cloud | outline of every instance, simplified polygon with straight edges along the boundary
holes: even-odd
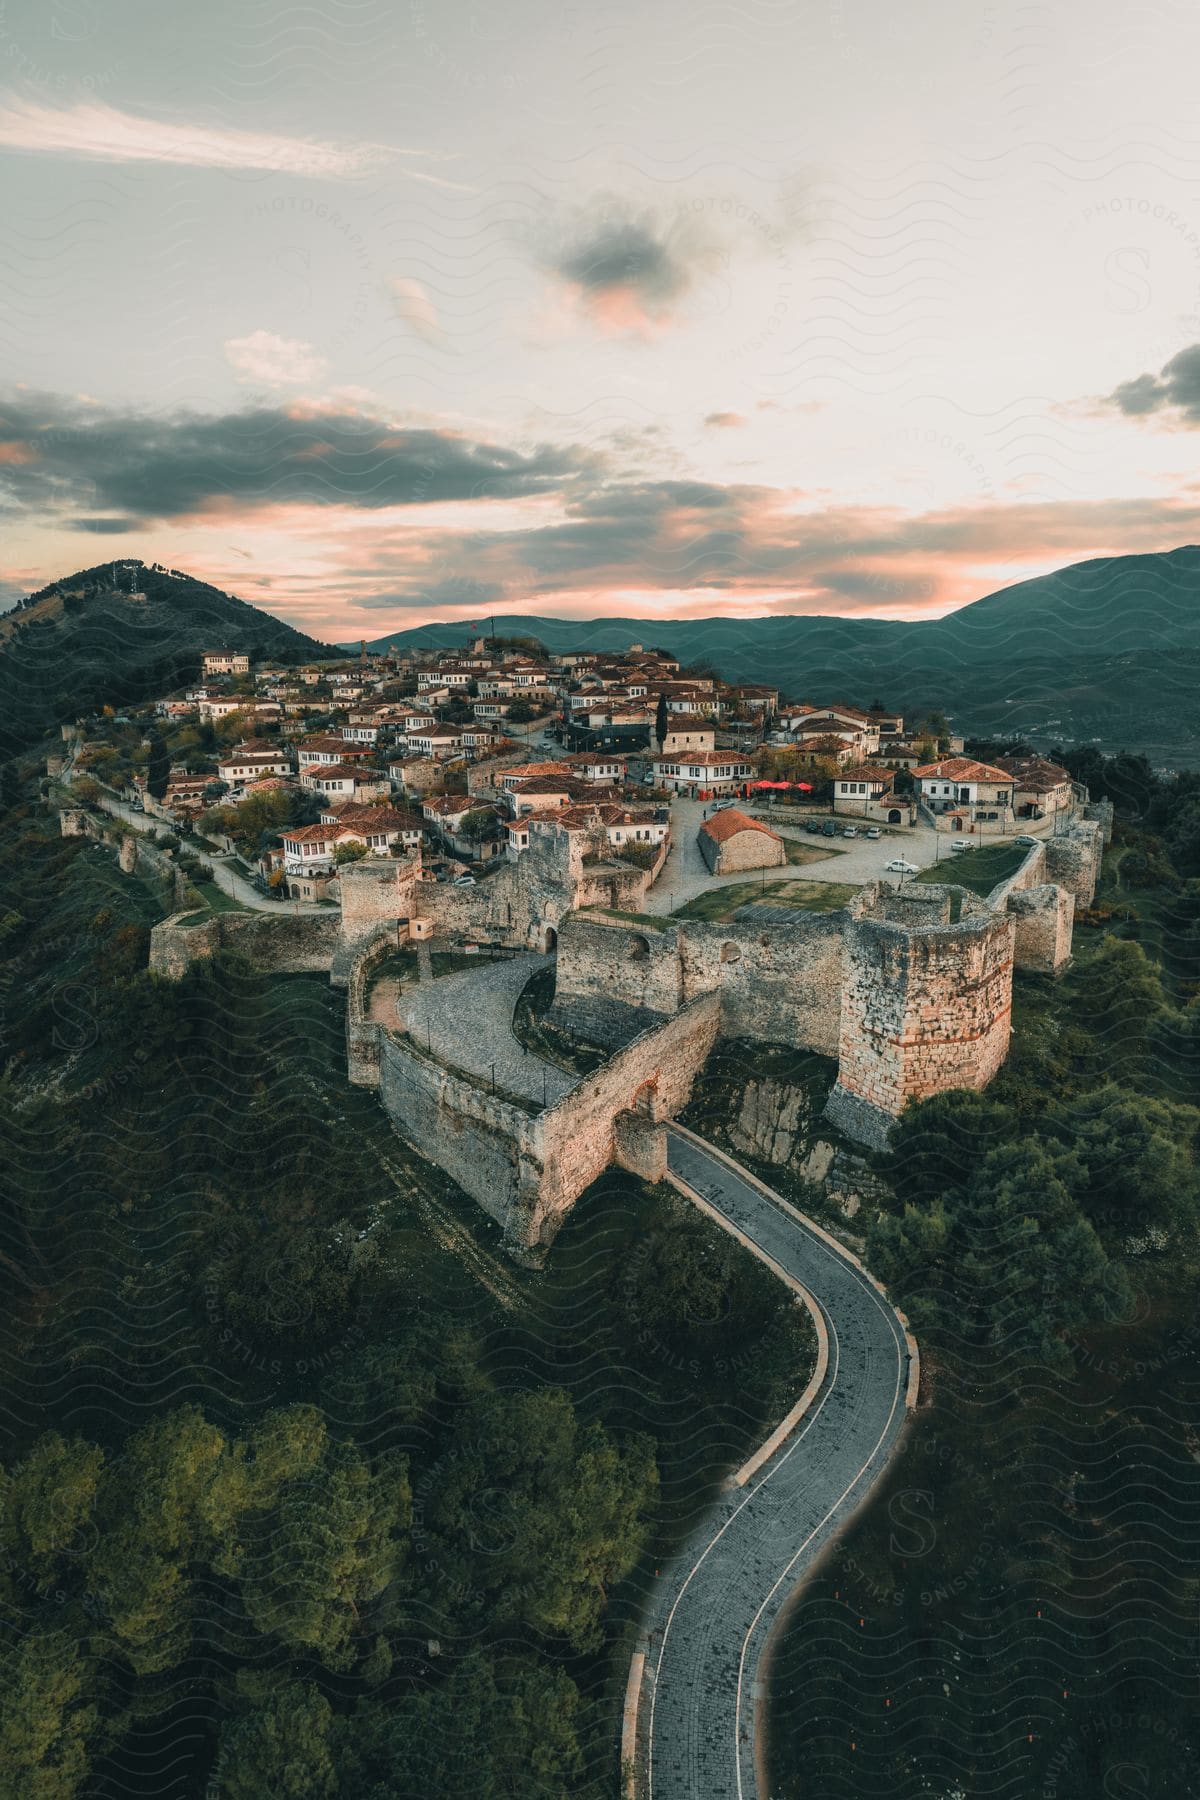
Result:
[[[1200,343],[1183,349],[1163,366],[1158,376],[1146,373],[1119,385],[1108,398],[1125,416],[1140,417],[1162,411],[1174,411],[1189,425],[1200,424]]]
[[[0,147],[106,162],[145,162],[232,171],[269,171],[310,178],[345,179],[364,175],[402,158],[442,159],[428,152],[368,142],[349,144],[189,122],[173,122],[131,114],[101,103],[82,103],[67,107],[10,99],[0,111]],[[462,185],[423,170],[409,170],[408,177],[462,190]]]
[[[121,513],[140,520],[265,508],[287,502],[375,509],[465,501],[533,497],[561,492],[585,470],[597,471],[597,456],[544,443],[523,451],[435,428],[410,428],[350,406],[262,405],[240,412],[211,415],[182,412],[164,416],[113,410],[60,397],[20,392],[0,409],[0,491],[24,508],[42,508],[50,518],[80,511]],[[35,459],[5,459],[4,450],[11,443],[34,447]]]
[[[420,338],[429,345],[440,348],[444,346],[444,338],[436,307],[423,285],[415,279],[407,277],[393,277],[387,286],[395,314]]]
[[[806,188],[799,178],[787,183],[760,207],[741,195],[681,192],[673,205],[640,204],[630,196],[599,192],[569,213],[556,212],[551,204],[525,246],[537,266],[551,278],[551,301],[604,334],[654,338],[679,324],[728,311],[735,297],[735,265],[773,262],[780,276],[791,270],[790,249],[812,226],[806,214]]]
[[[718,429],[730,429],[744,427],[748,422],[744,414],[733,411],[718,411],[707,414],[703,422],[707,428]]]
[[[701,280],[715,272],[726,259],[722,246],[701,221],[682,209],[670,215],[608,195],[599,195],[565,221],[549,228],[535,249],[535,259],[562,289],[571,305],[605,335],[653,336],[676,319],[681,303]]]
[[[116,535],[127,534],[137,529],[140,523],[138,519],[125,516],[76,516],[67,521],[69,529],[100,535]]]
[[[224,347],[225,355],[240,380],[273,387],[315,381],[325,368],[325,361],[311,344],[260,329],[245,337],[226,340]]]

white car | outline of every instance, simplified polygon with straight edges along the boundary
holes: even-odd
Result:
[[[901,858],[894,858],[885,864],[885,871],[900,874],[916,874],[918,871],[916,866]]]
[[[472,886],[476,885],[476,878],[469,874],[465,874],[455,878],[452,885],[459,886]]]

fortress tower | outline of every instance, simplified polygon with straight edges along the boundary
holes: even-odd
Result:
[[[1009,1042],[1015,920],[962,889],[931,886],[897,892],[867,890],[849,905],[843,937],[838,1079],[827,1108],[830,1119],[856,1141],[885,1148],[888,1132],[907,1103],[953,1087],[981,1089],[995,1076],[1005,1058]]]

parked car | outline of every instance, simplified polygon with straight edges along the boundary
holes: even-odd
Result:
[[[452,885],[459,886],[471,886],[476,885],[476,879],[473,875],[465,874],[454,878]]]
[[[858,835],[858,828],[852,825],[848,825],[843,828],[842,834],[844,838],[856,838]]]
[[[1036,837],[1027,834],[1017,835],[1016,841],[1017,845],[1025,847],[1033,847],[1037,845],[1039,841]]]
[[[973,852],[977,846],[972,842],[963,840],[959,840],[951,843],[951,851],[956,854],[969,852]]]
[[[877,826],[873,826],[866,829],[865,835],[867,839],[876,840],[881,838],[882,834],[881,829]]]
[[[818,821],[810,820],[805,823],[804,829],[807,833],[816,835],[821,833],[822,827]]]
[[[832,820],[824,822],[821,828],[822,835],[833,838],[836,834],[836,826]]]
[[[902,858],[894,858],[885,864],[885,871],[902,874],[914,874],[918,872],[917,867]]]

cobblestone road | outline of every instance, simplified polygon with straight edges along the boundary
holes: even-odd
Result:
[[[829,1335],[829,1364],[822,1390],[790,1437],[745,1487],[734,1489],[666,1571],[652,1608],[641,1713],[642,1762],[638,1787],[645,1800],[749,1800],[758,1793],[755,1769],[755,1710],[762,1653],[783,1605],[883,1471],[904,1422],[909,1356],[902,1324],[870,1280],[805,1223],[689,1134],[669,1129],[670,1168],[808,1290],[821,1310]]]
[[[493,1071],[497,1088],[537,1101],[556,1100],[576,1085],[579,1077],[526,1051],[512,1033],[513,1008],[530,975],[552,963],[553,958],[528,952],[509,959],[490,962],[482,958],[477,967],[417,985],[405,986],[396,1003],[397,1021],[438,1058],[488,1084]]]

